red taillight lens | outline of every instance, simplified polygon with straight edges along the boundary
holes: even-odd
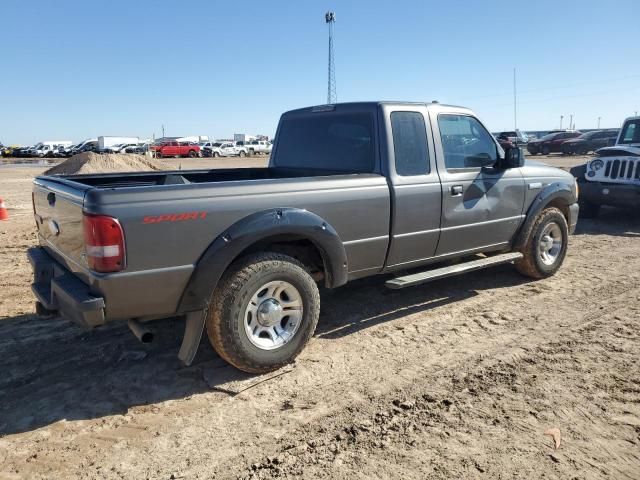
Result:
[[[85,247],[88,265],[93,270],[99,272],[114,272],[123,270],[125,266],[125,246],[124,233],[120,224],[117,219],[111,217],[99,215],[89,215],[85,214],[83,220]]]

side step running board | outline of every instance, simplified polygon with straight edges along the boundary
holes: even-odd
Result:
[[[388,288],[395,289],[399,289],[416,285],[456,275],[510,262],[523,257],[522,253],[516,252],[512,252],[483,258],[449,266],[425,271],[395,278],[384,283]]]

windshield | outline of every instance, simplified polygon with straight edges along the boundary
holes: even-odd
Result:
[[[620,137],[619,144],[640,144],[640,119],[636,119],[628,121],[624,125]]]
[[[213,144],[213,147],[219,147],[223,144],[217,142]]]
[[[557,133],[550,133],[552,134],[548,134],[540,138],[540,140],[551,140],[557,136],[559,134]]]
[[[586,132],[588,133],[584,133],[577,138],[582,139],[589,139],[593,137],[596,133],[600,133],[598,132]]]

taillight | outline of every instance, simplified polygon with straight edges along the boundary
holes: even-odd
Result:
[[[83,218],[83,224],[86,256],[89,268],[98,272],[114,272],[123,270],[125,267],[125,243],[123,230],[117,219],[111,217],[100,215],[93,215],[85,214]]]

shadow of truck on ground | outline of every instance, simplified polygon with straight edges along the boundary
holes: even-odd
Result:
[[[175,318],[152,323],[157,338],[152,345],[141,345],[133,336],[124,322],[118,322],[87,332],[60,318],[42,318],[29,314],[0,320],[0,418],[0,436],[33,430],[61,420],[93,419],[127,412],[129,408],[183,398],[199,393],[217,390],[216,386],[253,377],[228,365],[214,353],[204,337],[195,362],[191,367],[183,367],[176,358],[183,331],[183,323]],[[384,287],[385,277],[376,277],[354,282],[334,291],[322,291],[322,311],[315,337],[335,339],[414,313],[428,311],[434,308],[474,296],[480,290],[511,286],[527,282],[509,264],[495,268],[403,290],[389,290]]]

